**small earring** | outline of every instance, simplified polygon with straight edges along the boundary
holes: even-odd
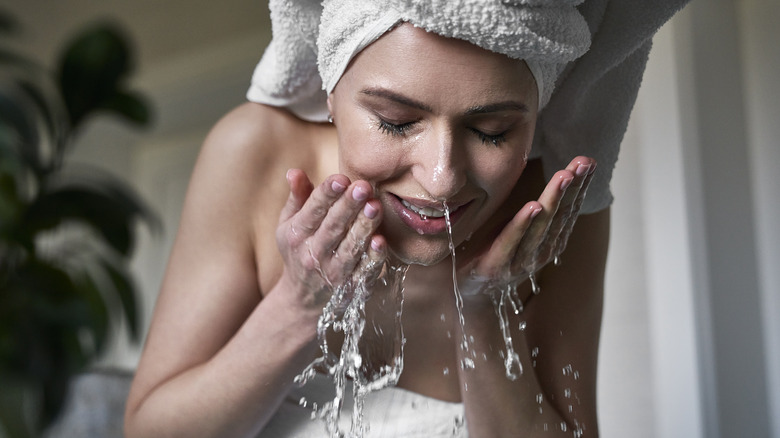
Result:
[[[328,122],[332,124],[333,122],[333,118],[329,113],[328,118]]]

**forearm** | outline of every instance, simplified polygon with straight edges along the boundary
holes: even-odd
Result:
[[[481,300],[481,305],[466,305],[466,333],[474,338],[473,345],[477,350],[475,370],[461,371],[462,394],[471,436],[534,436],[538,433],[551,434],[567,429],[570,437],[572,430],[582,430],[583,436],[598,436],[596,409],[596,374],[603,294],[603,280],[609,236],[609,210],[594,214],[581,216],[571,236],[560,267],[550,264],[537,273],[536,277],[541,287],[540,295],[532,295],[528,281],[519,288],[519,296],[526,298],[525,309],[516,316],[510,304],[507,313],[513,345],[524,371],[514,382],[507,379],[503,361],[498,352],[506,349],[496,313],[488,299]]]
[[[126,435],[131,438],[176,436],[199,437],[236,437],[256,435],[270,419],[293,383],[294,377],[309,363],[316,352],[316,312],[293,312],[284,291],[274,290],[259,304],[229,342],[207,361],[177,374],[156,386],[134,406],[129,405],[126,420]]]

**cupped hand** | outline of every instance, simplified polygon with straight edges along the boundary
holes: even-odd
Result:
[[[351,280],[355,272],[361,271],[363,275],[377,275],[378,271],[371,273],[369,268],[379,266],[386,256],[386,243],[382,237],[374,234],[381,220],[381,203],[372,197],[372,187],[365,181],[352,182],[345,175],[332,175],[315,188],[303,170],[292,169],[286,174],[291,193],[281,212],[276,234],[277,244],[284,261],[284,269],[280,282],[297,293],[303,306],[315,310],[321,310],[328,301],[336,288]]]
[[[549,182],[539,198],[524,205],[501,231],[486,251],[480,256],[473,259],[465,266],[459,267],[459,276],[462,284],[460,289],[466,295],[492,294],[508,285],[516,285],[530,278],[533,280],[533,274],[552,261],[557,259],[564,250],[582,205],[589,184],[596,167],[596,161],[591,158],[580,156],[572,160],[566,169],[557,172]],[[538,287],[534,286],[534,291],[538,293]]]

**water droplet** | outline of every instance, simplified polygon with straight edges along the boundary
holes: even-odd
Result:
[[[519,324],[519,329],[520,331],[524,331],[526,329],[527,323],[526,321],[521,321]]]
[[[531,283],[532,289],[533,294],[538,295],[541,291],[541,290],[536,280],[534,272],[529,274],[529,279]]]

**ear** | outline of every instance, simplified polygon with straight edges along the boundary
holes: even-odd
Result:
[[[332,118],[333,114],[333,106],[332,101],[333,97],[333,93],[329,93],[331,94],[328,94],[327,100],[326,100],[328,112],[331,116]]]

